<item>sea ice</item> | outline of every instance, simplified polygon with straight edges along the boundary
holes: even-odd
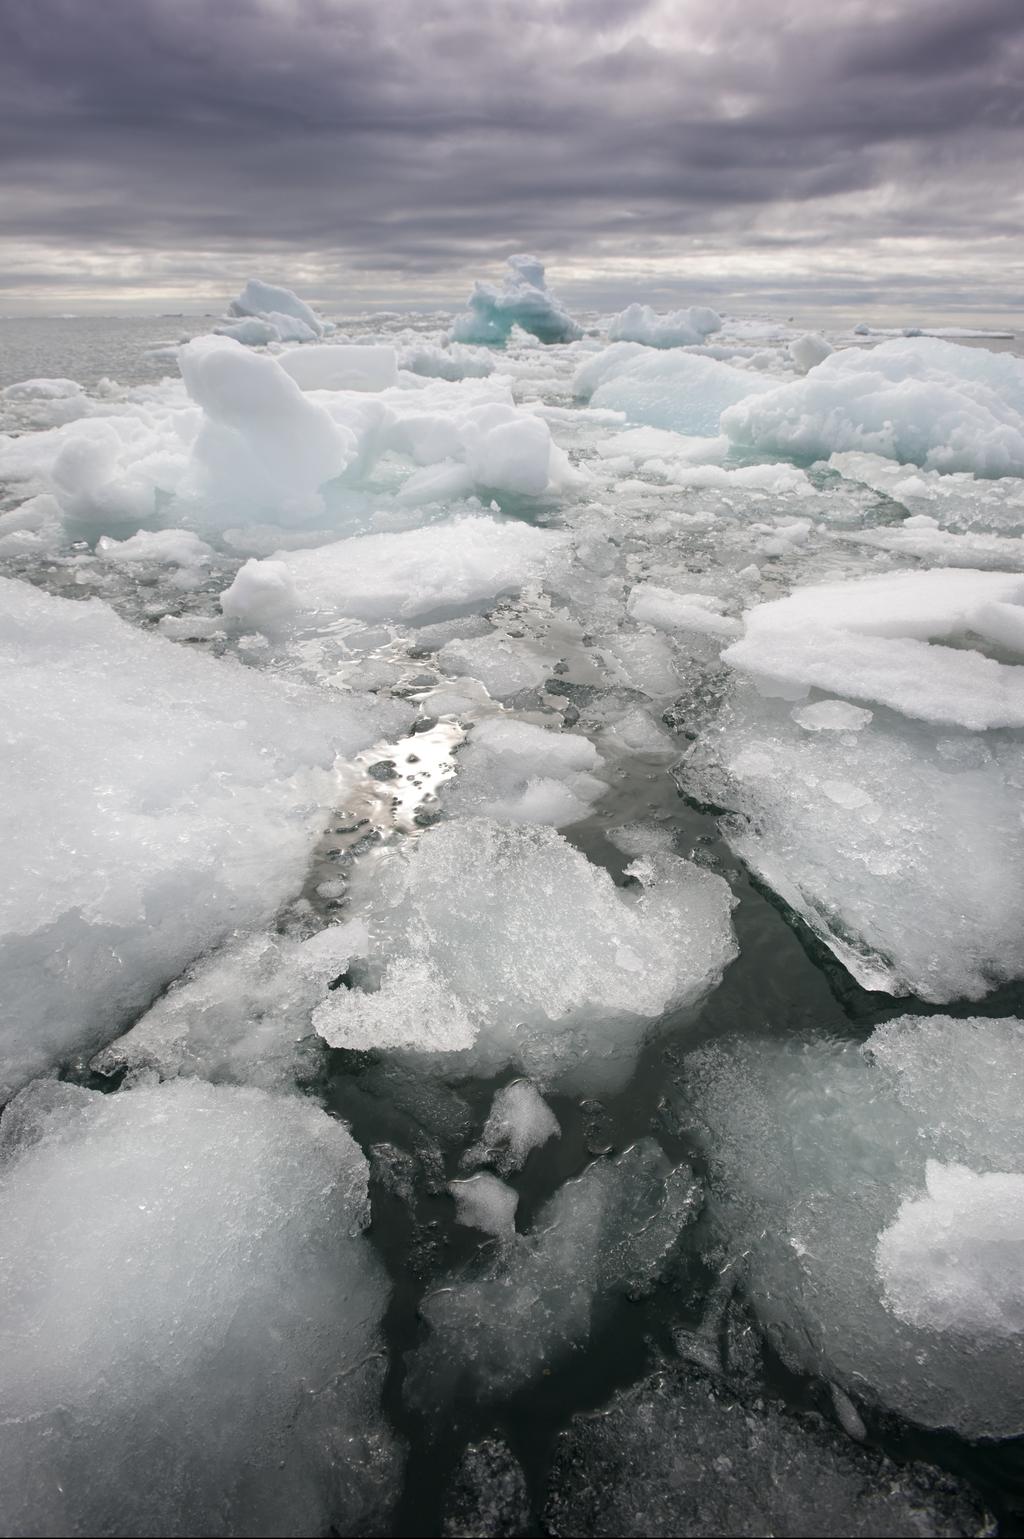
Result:
[[[423,1301],[422,1310],[432,1333],[410,1359],[405,1392],[414,1405],[433,1408],[467,1392],[484,1401],[507,1397],[587,1341],[616,1296],[640,1296],[652,1289],[670,1259],[680,1235],[699,1207],[700,1188],[687,1165],[674,1167],[655,1140],[645,1138],[615,1159],[598,1159],[577,1179],[566,1183],[542,1208],[529,1234],[510,1236],[511,1241],[488,1255],[479,1271],[453,1279]]]
[[[348,615],[367,620],[407,619],[462,607],[518,590],[524,583],[541,580],[565,550],[567,536],[514,521],[501,522],[481,515],[471,515],[419,529],[354,537],[310,550],[284,552],[268,561],[248,561],[220,600],[225,613],[244,624],[260,626],[265,620],[293,613],[330,617]]]
[[[455,318],[451,332],[452,341],[459,343],[504,345],[515,325],[545,343],[570,342],[582,336],[582,330],[547,287],[544,267],[538,258],[526,255],[513,255],[507,259],[504,281],[500,289],[489,283],[477,282],[469,300],[469,310]]]
[[[666,1364],[598,1410],[575,1416],[557,1444],[545,1512],[545,1533],[601,1539],[640,1533],[653,1539],[726,1535],[827,1536],[964,1536],[985,1532],[986,1515],[974,1497],[939,1471],[923,1464],[896,1465],[876,1451],[857,1448],[815,1416],[789,1414],[781,1404],[738,1392],[693,1369]]]
[[[722,319],[714,310],[704,307],[693,307],[658,315],[650,306],[634,303],[613,318],[608,330],[608,340],[640,343],[650,347],[667,348],[688,346],[702,343],[708,335],[721,329]]]
[[[559,732],[509,717],[492,716],[477,723],[457,755],[458,775],[446,785],[441,797],[447,809],[457,814],[474,813],[503,822],[565,825],[585,817],[607,788],[595,773],[604,762],[588,738],[568,732]],[[453,642],[444,647],[438,659],[445,665],[445,653],[461,644]],[[494,693],[484,676],[483,683]]]
[[[288,1535],[380,1532],[393,1498],[398,1452],[379,1410],[384,1364],[378,1327],[389,1292],[383,1270],[359,1231],[368,1219],[366,1161],[344,1126],[307,1101],[190,1080],[106,1095],[39,1080],[6,1108],[0,1145],[0,1327],[4,1364],[0,1397],[0,1525],[6,1533]]]
[[[591,407],[623,411],[630,422],[673,431],[684,435],[712,437],[718,434],[720,417],[727,407],[773,388],[773,379],[680,349],[652,354],[651,350],[620,343],[608,350],[613,356],[587,361],[577,375],[575,389],[581,395],[589,385]]]
[[[310,340],[323,334],[325,328],[324,323],[314,310],[289,289],[267,283],[257,278],[250,278],[240,294],[229,305],[229,314],[239,317],[254,317],[268,322],[272,325],[279,340]],[[293,329],[296,324],[308,333],[308,337],[294,334]]]
[[[795,339],[788,345],[788,353],[797,369],[806,374],[813,369],[832,353],[833,349],[822,335],[814,333],[806,333]]]
[[[540,1147],[554,1137],[560,1137],[560,1125],[553,1112],[534,1085],[527,1080],[516,1079],[496,1092],[480,1141],[465,1155],[463,1163],[468,1166],[480,1163],[493,1164],[504,1177],[521,1167],[534,1148]]]
[[[505,825],[475,816],[437,825],[383,866],[365,987],[338,989],[317,1009],[313,1023],[332,1047],[405,1049],[447,1073],[490,1073],[512,1063],[542,1082],[556,1081],[596,1088],[624,1082],[651,1022],[669,1009],[699,1000],[716,982],[736,951],[729,916],[734,901],[724,880],[679,858],[663,854],[636,861],[628,869],[636,884],[622,889],[551,828]]]
[[[928,338],[887,341],[872,349],[850,348],[832,353],[804,379],[730,405],[722,414],[721,427],[735,443],[767,453],[823,459],[838,451],[865,451],[941,472],[968,471],[980,476],[1024,476],[1024,359]]]
[[[398,385],[397,356],[395,348],[384,345],[334,344],[329,343],[296,348],[281,354],[278,359],[280,366],[305,390],[376,392]]]
[[[449,1190],[456,1204],[456,1220],[459,1224],[478,1229],[505,1242],[515,1235],[515,1214],[519,1199],[515,1191],[489,1172],[481,1172],[474,1176],[449,1183]]]
[[[788,1363],[927,1425],[953,1428],[968,1437],[1007,1437],[1024,1431],[1024,1341],[1020,1260],[1024,1236],[1024,1148],[1019,1093],[1024,1067],[1024,1024],[1016,1020],[959,1019],[905,1017],[878,1028],[865,1045],[821,1037],[736,1039],[699,1049],[685,1060],[686,1126],[696,1126],[710,1162],[713,1261],[719,1273],[743,1287],[773,1344]]]
[[[132,629],[99,601],[77,602],[46,596],[28,585],[3,579],[0,636],[3,753],[6,763],[3,840],[9,868],[0,926],[0,966],[5,1024],[0,1045],[0,1097],[74,1052],[95,1048],[111,1037],[194,957],[240,924],[265,922],[299,886],[326,808],[340,792],[335,760],[373,742],[397,716],[363,701],[327,697]]]

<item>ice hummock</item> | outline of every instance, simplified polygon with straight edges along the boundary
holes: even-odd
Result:
[[[715,311],[706,307],[690,307],[662,314],[655,312],[652,307],[634,302],[614,317],[608,328],[608,340],[640,343],[650,347],[665,348],[682,347],[700,344],[711,334],[721,329],[723,318]]]
[[[665,1363],[636,1385],[620,1391],[596,1411],[576,1415],[557,1443],[545,1510],[545,1532],[593,1537],[640,1533],[658,1539],[679,1535],[874,1536],[888,1534],[963,1536],[986,1532],[987,1515],[971,1493],[933,1467],[918,1463],[898,1466],[878,1452],[859,1449],[817,1416],[789,1414],[781,1404],[736,1389],[692,1368]]]
[[[582,330],[547,286],[544,265],[537,257],[523,254],[508,257],[502,288],[478,280],[470,297],[468,310],[456,318],[451,329],[451,339],[457,343],[501,345],[507,342],[514,326],[549,344],[573,341],[582,335]]]
[[[296,1535],[325,1532],[360,1534],[383,1532],[400,1465],[397,1445],[379,1410],[384,1368],[379,1327],[389,1292],[384,1270],[360,1232],[367,1220],[367,1163],[345,1127],[307,1101],[192,1081],[103,1095],[49,1080],[27,1088],[5,1111],[0,1149],[0,1327],[4,1364],[0,1396],[0,1525],[6,1533]]]
[[[734,901],[723,879],[676,856],[657,854],[636,861],[627,869],[634,885],[622,889],[552,828],[501,824],[477,815],[439,824],[383,865],[362,986],[337,989],[315,1010],[314,1025],[332,1047],[410,1053],[447,1073],[491,1073],[510,1063],[539,1080],[597,1087],[623,1084],[650,1025],[669,1009],[696,1002],[713,986],[736,951],[729,915]]]
[[[864,1046],[820,1036],[732,1039],[700,1048],[685,1060],[686,1124],[697,1129],[711,1168],[712,1259],[719,1273],[743,1287],[773,1345],[789,1364],[923,1425],[949,1427],[968,1437],[1008,1437],[1024,1431],[1024,1337],[1019,1328],[1023,1298],[1019,1260],[1024,1236],[1024,1128],[1019,1091],[1024,1068],[1024,1025],[1020,1021],[907,1016],[877,1028]]]
[[[591,407],[624,412],[630,422],[692,436],[713,437],[719,433],[720,420],[725,409],[773,388],[775,381],[765,375],[743,370],[734,365],[679,349],[657,352],[636,344],[618,342],[602,354],[582,364],[576,375],[575,387],[578,397],[589,399]]]
[[[229,659],[214,660],[128,626],[99,601],[77,602],[46,596],[24,583],[1,581],[2,744],[10,787],[2,807],[8,874],[0,927],[4,1026],[0,1049],[0,1086],[5,1096],[33,1075],[112,1037],[196,956],[240,925],[265,923],[284,899],[298,891],[326,809],[340,791],[335,761],[377,739],[396,708],[330,697],[243,668]]]

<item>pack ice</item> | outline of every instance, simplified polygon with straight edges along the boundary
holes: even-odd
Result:
[[[706,307],[693,307],[658,315],[650,306],[634,303],[614,317],[608,328],[609,340],[641,343],[647,346],[662,348],[688,346],[702,343],[708,335],[721,329],[722,321],[717,312]]]
[[[4,1363],[0,1397],[0,1528],[12,1535],[381,1533],[400,1468],[397,1447],[380,1413],[380,1320],[389,1294],[383,1271],[360,1232],[367,1219],[367,1163],[344,1126],[308,1102],[192,1080],[106,1095],[46,1080],[28,1087],[6,1108],[0,1147],[0,1334]]]
[[[314,1025],[331,1046],[406,1053],[449,1074],[490,1073],[510,1062],[541,1081],[609,1088],[624,1083],[650,1024],[668,1010],[695,1001],[711,988],[736,952],[729,915],[734,901],[724,880],[673,855],[651,855],[627,868],[634,885],[622,889],[552,828],[498,823],[478,815],[436,825],[381,868],[362,986],[336,989],[313,1014]]]
[[[840,1385],[850,1396],[880,1404],[924,1425],[951,1427],[968,1437],[1008,1437],[1024,1431],[1024,1271],[1024,1136],[1020,1092],[1024,1066],[1024,1024],[1015,1019],[904,1016],[876,1028],[863,1046],[822,1036],[734,1039],[700,1049],[686,1059],[687,1123],[697,1127],[711,1166],[712,1259],[719,1273],[745,1290],[774,1346],[791,1366]]]
[[[734,850],[834,952],[863,986],[934,1001],[980,997],[996,985],[1024,975],[1024,944],[1016,917],[1024,890],[1024,837],[1019,814],[1024,758],[1019,740],[1000,729],[1024,724],[1024,667],[1014,661],[1024,642],[1024,580],[1017,574],[952,569],[895,573],[854,581],[809,586],[748,612],[745,634],[722,654],[740,676],[716,725],[685,756],[679,783],[705,803],[728,810],[723,829]]]
[[[239,925],[264,923],[299,886],[324,813],[340,789],[334,763],[376,739],[387,716],[364,704],[335,699],[255,673],[226,659],[215,661],[128,626],[103,604],[53,598],[5,578],[0,626],[5,782],[11,789],[0,813],[9,865],[0,942],[3,1011],[0,1080],[5,1097],[34,1074],[111,1037],[198,954]]]

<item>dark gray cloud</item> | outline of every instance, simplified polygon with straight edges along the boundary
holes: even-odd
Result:
[[[206,291],[218,276],[245,273],[257,257],[284,276],[295,267],[332,297],[371,290],[371,279],[459,294],[467,271],[518,246],[534,245],[598,292],[635,282],[644,261],[684,277],[696,257],[754,280],[758,253],[769,263],[762,287],[778,289],[787,250],[797,271],[827,270],[830,251],[840,249],[852,282],[882,248],[895,279],[900,263],[885,243],[903,243],[908,273],[944,283],[943,254],[970,244],[972,271],[990,272],[992,293],[1013,281],[1006,263],[1019,260],[1019,165],[1024,127],[1024,4],[1017,0],[834,0],[827,11],[812,0],[366,0],[5,0],[0,11],[0,261],[17,289],[117,289]]]

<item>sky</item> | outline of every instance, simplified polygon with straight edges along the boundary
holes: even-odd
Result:
[[[1013,317],[1024,289],[1024,0],[592,0],[4,0],[0,8],[0,314],[219,309],[250,273],[289,285],[334,314],[378,307],[458,307],[475,277],[494,278],[508,253],[533,249],[546,260],[551,284],[573,306],[607,311],[639,298],[661,308],[698,302],[805,315],[837,308],[858,315]]]

